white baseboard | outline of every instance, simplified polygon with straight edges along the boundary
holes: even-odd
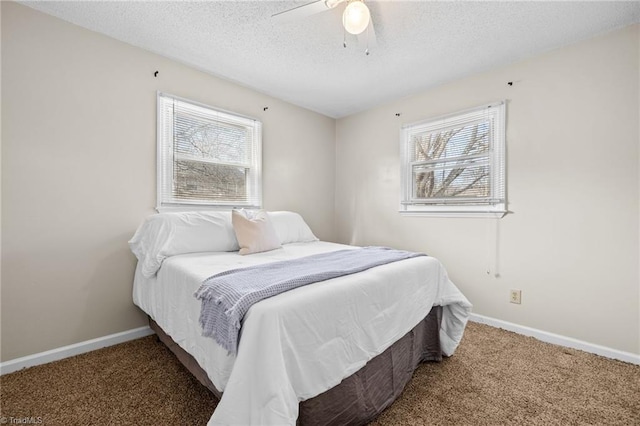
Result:
[[[629,352],[625,352],[560,335],[536,329],[481,315],[472,313],[469,319],[474,322],[480,323],[514,332],[523,335],[533,337],[539,340],[549,343],[580,350],[609,358],[619,360],[638,365],[640,365],[640,356]]]
[[[8,374],[22,369],[55,361],[143,337],[154,334],[149,326],[142,327],[74,344],[0,363],[0,375]],[[576,349],[606,357],[640,365],[640,355],[617,350],[540,330],[489,317],[473,313],[469,316],[471,321],[503,329],[527,336],[533,337],[545,342]]]
[[[31,355],[15,359],[0,363],[0,375],[8,374],[22,369],[55,361],[121,343],[154,334],[154,331],[148,326],[142,327],[74,344]]]

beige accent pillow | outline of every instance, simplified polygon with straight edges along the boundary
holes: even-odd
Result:
[[[232,210],[232,224],[240,247],[239,254],[244,255],[268,251],[282,247],[278,237],[266,211],[260,210],[254,214],[252,218],[248,218],[242,211]]]

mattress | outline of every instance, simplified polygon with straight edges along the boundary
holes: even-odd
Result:
[[[166,259],[155,277],[145,279],[137,269],[134,284],[134,302],[150,316],[178,345],[192,356],[207,374],[216,389],[225,393],[208,424],[295,424],[299,411],[298,402],[312,398],[332,388],[364,366],[368,361],[383,352],[422,321],[434,305],[443,306],[440,339],[444,355],[452,354],[460,340],[471,306],[449,279],[442,265],[433,257],[419,257],[381,266],[359,273],[305,286],[257,303],[248,312],[244,320],[237,357],[230,355],[212,339],[202,336],[199,324],[200,303],[192,296],[204,279],[216,273],[235,268],[348,248],[344,245],[320,242],[285,244],[282,249],[242,257],[236,252],[199,253],[178,255]]]
[[[380,354],[368,361],[366,365],[355,373],[341,381],[341,383],[317,396],[300,402],[297,426],[352,426],[365,425],[374,419],[398,398],[419,364],[426,361],[442,361],[439,333],[442,315],[442,306],[434,306],[426,318],[404,336]],[[153,320],[149,319],[150,326],[156,333],[158,339],[168,347],[182,364],[206,387],[219,399],[223,396],[214,386],[206,373],[189,353],[180,347]]]

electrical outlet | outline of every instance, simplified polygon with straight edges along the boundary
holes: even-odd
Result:
[[[514,289],[510,290],[510,303],[519,304],[521,304],[521,290],[512,290]]]

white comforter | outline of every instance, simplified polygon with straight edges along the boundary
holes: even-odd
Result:
[[[206,277],[228,269],[342,249],[348,246],[324,242],[287,244],[280,250],[246,256],[230,253],[200,253],[174,256],[165,260],[156,277],[144,278],[137,269],[134,284],[133,301],[154,319],[178,344],[195,358],[217,388],[224,393],[208,425],[294,425],[298,415],[298,403],[330,389],[355,372],[409,331],[425,317],[433,305],[444,306],[441,333],[441,343],[445,355],[452,355],[460,340],[472,306],[448,278],[443,266],[433,257],[418,257],[380,266],[360,273],[302,287],[259,302],[250,309],[245,317],[237,357],[229,355],[213,339],[203,337],[198,323],[200,303],[192,296]]]

